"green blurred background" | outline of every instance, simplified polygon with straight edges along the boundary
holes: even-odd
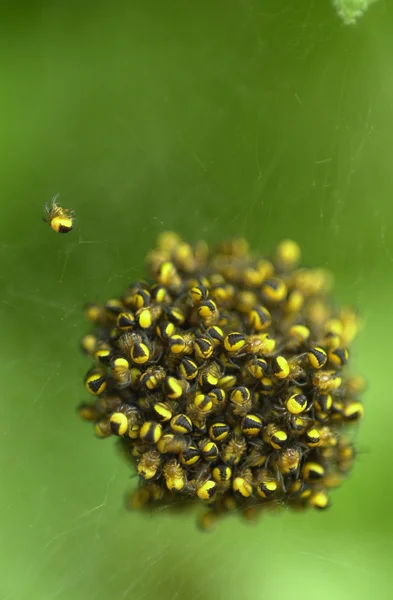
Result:
[[[391,298],[393,287],[393,171],[391,166],[393,130],[393,4],[387,0],[375,3],[355,27],[343,27],[328,0],[250,0],[183,2],[136,1],[60,2],[44,0],[15,5],[3,12],[0,29],[2,95],[0,180],[1,190],[0,250],[1,412],[1,489],[0,598],[6,600],[94,599],[126,600],[298,598],[391,598],[391,559],[393,550],[391,500],[393,490],[389,425],[393,417],[389,388],[392,325]],[[164,512],[151,517],[125,511],[123,497],[137,482],[115,452],[113,440],[96,440],[88,425],[78,420],[74,408],[86,395],[81,379],[89,364],[78,352],[78,339],[88,329],[80,310],[86,300],[102,300],[119,293],[129,281],[143,276],[144,256],[159,232],[172,227],[191,239],[204,236],[210,242],[236,233],[248,236],[253,247],[268,252],[283,235],[300,241],[306,263],[326,266],[336,273],[336,298],[358,306],[366,323],[353,352],[353,368],[367,377],[366,416],[358,435],[360,457],[348,482],[334,494],[331,511],[296,515],[285,511],[251,526],[228,518],[211,534],[200,534],[191,517],[174,518]],[[67,236],[57,235],[41,221],[43,202],[59,191],[62,204],[75,208],[79,228]]]

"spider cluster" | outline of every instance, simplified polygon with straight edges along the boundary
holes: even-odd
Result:
[[[208,506],[199,523],[206,529],[219,517],[234,510],[250,517],[271,506],[325,509],[329,504],[330,489],[339,485],[351,469],[356,452],[348,432],[349,426],[364,416],[359,396],[365,386],[361,377],[347,375],[348,349],[358,330],[358,318],[350,308],[337,308],[328,300],[332,279],[325,270],[299,267],[300,247],[292,240],[283,240],[269,259],[251,253],[244,238],[228,241],[213,250],[202,240],[190,245],[173,232],[164,232],[147,258],[151,279],[131,284],[120,297],[108,300],[105,305],[87,305],[86,317],[94,323],[94,329],[82,339],[82,348],[95,362],[85,378],[85,386],[96,401],[79,406],[82,418],[93,422],[97,437],[117,436],[139,475],[139,485],[130,502],[134,509],[171,504],[178,506],[198,501]]]

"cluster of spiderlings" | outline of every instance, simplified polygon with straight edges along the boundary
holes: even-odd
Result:
[[[139,476],[140,484],[130,500],[133,507],[150,507],[182,500],[177,506],[196,500],[206,504],[208,508],[200,523],[207,528],[217,516],[234,511],[251,517],[268,507],[283,505],[324,509],[329,505],[329,489],[338,486],[350,470],[355,457],[355,450],[347,427],[364,416],[359,396],[364,386],[362,377],[346,375],[348,347],[358,330],[357,318],[352,310],[335,308],[328,298],[332,278],[322,269],[299,268],[300,250],[295,241],[282,241],[270,259],[250,254],[246,240],[238,239],[223,243],[213,252],[203,240],[191,245],[169,231],[160,236],[157,246],[147,257],[151,280],[132,284],[120,298],[112,299],[102,306],[88,305],[86,314],[96,328],[82,339],[82,348],[96,361],[84,380],[87,390],[96,397],[96,402],[80,406],[81,417],[93,421],[98,437],[118,435]]]

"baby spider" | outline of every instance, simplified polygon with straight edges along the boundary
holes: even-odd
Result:
[[[51,202],[46,203],[44,207],[45,215],[44,221],[49,223],[53,230],[58,233],[67,233],[72,230],[74,223],[74,212],[70,209],[66,209],[57,204],[57,200],[60,194],[54,196]]]
[[[273,413],[283,416],[284,420],[287,425],[294,427],[297,418],[301,415],[303,419],[308,420],[310,419],[304,415],[311,410],[313,403],[309,404],[307,396],[304,395],[299,388],[293,388],[287,398],[281,401],[280,405],[273,408]]]

